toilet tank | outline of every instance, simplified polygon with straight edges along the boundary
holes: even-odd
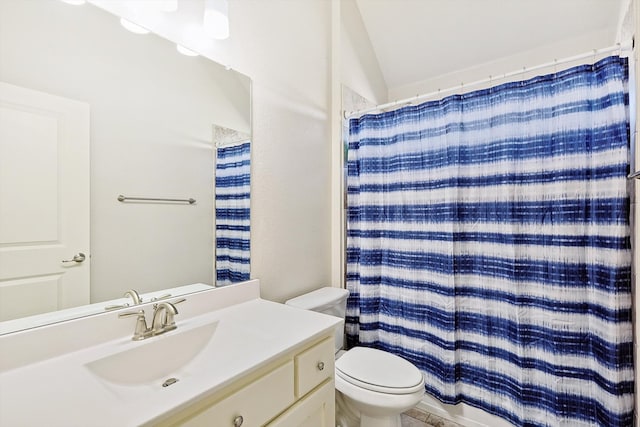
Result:
[[[347,299],[349,295],[349,291],[341,288],[328,287],[324,287],[317,290],[302,295],[286,301],[285,304],[299,308],[318,312],[339,317],[345,319]],[[336,345],[336,352],[342,348],[344,343],[344,330],[343,325],[339,325],[336,329],[335,337]]]

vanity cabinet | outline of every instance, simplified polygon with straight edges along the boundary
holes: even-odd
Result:
[[[204,426],[219,427],[333,427],[335,423],[334,368],[334,339],[332,335],[299,347],[273,362],[251,374],[237,380],[212,396],[205,398],[159,424],[165,426],[200,427]]]

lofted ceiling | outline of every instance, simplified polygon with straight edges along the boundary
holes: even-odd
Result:
[[[603,46],[592,46],[588,49],[607,47],[615,43],[617,31],[628,5],[628,0],[355,0],[387,86],[391,89],[471,67],[565,40],[582,37],[586,34],[599,34],[598,40],[608,40]]]
[[[518,62],[518,67],[535,65],[555,59],[613,45],[631,0],[350,0],[355,2],[389,94],[397,95],[413,89],[418,83],[518,55],[532,61],[528,63]],[[232,49],[234,28],[233,14],[231,21],[231,41],[217,42],[203,36],[200,26],[204,4],[204,0],[180,0],[178,11],[171,14],[140,14],[140,5],[151,4],[150,0],[88,0],[96,5],[140,24],[163,36],[219,62],[228,63]],[[497,67],[496,73],[514,71]],[[543,55],[548,50],[550,57]],[[238,3],[245,0],[232,0]]]

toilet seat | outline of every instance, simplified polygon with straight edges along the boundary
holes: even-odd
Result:
[[[398,356],[384,351],[366,347],[354,347],[342,355],[335,363],[335,374],[348,383],[367,390],[387,394],[411,394],[420,391],[424,391],[424,380],[422,374],[413,364]]]

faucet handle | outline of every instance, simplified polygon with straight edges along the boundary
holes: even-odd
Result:
[[[105,306],[105,311],[109,311],[116,310],[121,308],[125,308],[130,307],[130,304],[128,303],[124,303],[126,304],[112,305]]]
[[[135,316],[137,316],[136,326],[132,340],[142,340],[146,338],[150,335],[150,330],[147,325],[146,320],[145,313],[142,309],[135,312],[127,312],[121,313],[117,316],[120,318]]]
[[[157,297],[152,297],[150,301],[153,302],[154,302],[167,299],[172,297],[172,294],[168,293]]]
[[[118,313],[118,317],[121,318],[133,316],[143,316],[145,315],[144,310],[141,309],[137,311]]]

